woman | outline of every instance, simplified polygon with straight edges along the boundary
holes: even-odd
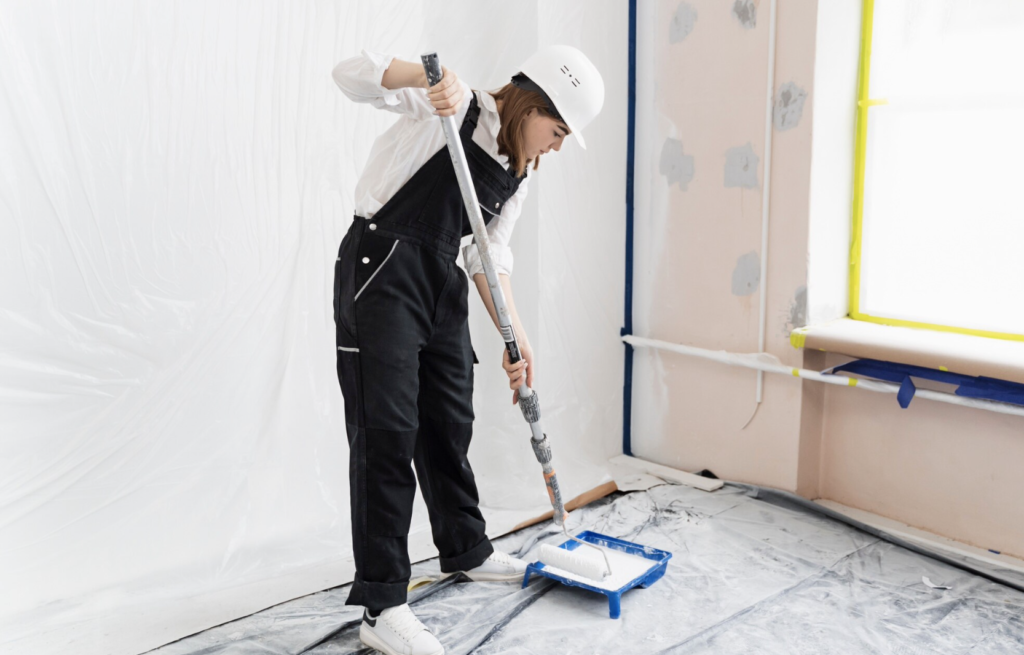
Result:
[[[485,533],[474,477],[467,458],[472,430],[473,353],[468,326],[468,279],[456,262],[461,238],[472,233],[438,116],[455,116],[490,238],[491,253],[499,273],[524,359],[512,366],[506,354],[503,364],[513,390],[525,382],[533,387],[532,350],[515,310],[509,279],[513,261],[508,239],[527,192],[528,169],[538,170],[540,156],[559,149],[570,132],[584,145],[579,131],[600,112],[604,91],[600,74],[582,53],[568,46],[553,46],[534,54],[511,81],[495,93],[475,92],[448,69],[439,83],[428,89],[422,65],[368,52],[337,64],[332,76],[348,98],[400,114],[401,118],[375,142],[356,190],[356,217],[339,249],[335,273],[334,303],[338,353],[338,375],[344,397],[350,454],[351,509],[356,576],[347,603],[366,607],[359,637],[367,645],[387,653],[442,654],[442,645],[405,605],[410,569],[407,540],[417,479],[426,502],[443,574],[462,572],[475,581],[520,579],[526,563],[494,550]],[[464,249],[464,261],[493,320],[497,321],[475,245]]]

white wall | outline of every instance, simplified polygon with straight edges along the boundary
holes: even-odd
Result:
[[[609,95],[605,111],[588,133],[589,152],[571,142],[539,172],[516,234],[516,297],[539,358],[537,385],[569,497],[604,481],[603,460],[617,452],[621,429],[621,295],[625,138],[626,4],[570,1],[522,4],[401,0],[365,2],[236,2],[89,0],[70,4],[6,3],[0,11],[0,163],[0,398],[0,651],[134,653],[292,597],[351,580],[347,461],[341,394],[335,377],[331,296],[334,254],[351,218],[353,188],[373,140],[395,117],[347,102],[330,80],[333,64],[365,47],[413,58],[430,48],[477,89],[499,87],[538,45],[560,42],[582,47],[603,71]],[[500,367],[500,342],[475,299],[471,322],[478,354],[477,433],[471,453],[492,531],[547,509],[541,476]],[[424,512],[417,512],[412,542],[420,558],[431,554]]]

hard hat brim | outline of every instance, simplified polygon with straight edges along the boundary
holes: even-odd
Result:
[[[587,149],[586,143],[583,137],[582,132],[576,130],[572,130],[571,126],[570,127],[571,131],[571,135],[575,137],[580,146],[585,150]]]

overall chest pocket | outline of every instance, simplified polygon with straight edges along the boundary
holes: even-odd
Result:
[[[456,246],[463,236],[470,233],[468,215],[462,201],[462,196],[454,168],[449,159],[446,166],[441,166],[429,195],[418,217],[418,223]],[[511,181],[501,166],[473,142],[465,151],[478,201],[481,206],[485,222],[489,222],[492,215],[498,215],[513,191]],[[447,151],[443,151],[444,157],[448,157]]]
[[[488,213],[496,215],[500,214],[505,203],[515,192],[512,180],[507,172],[489,155],[474,143],[466,152],[467,158],[473,179],[478,201],[484,211],[484,218]]]

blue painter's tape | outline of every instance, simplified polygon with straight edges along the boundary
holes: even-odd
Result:
[[[973,383],[961,385],[956,391],[956,395],[962,396],[995,400],[1013,404],[1024,405],[1024,385],[986,377],[972,378]]]
[[[984,377],[976,377],[911,365],[867,359],[859,359],[834,368],[833,373],[845,372],[901,384],[897,399],[901,407],[907,408],[916,393],[916,386],[912,378],[935,381],[957,386],[955,394],[961,396],[1014,404],[1024,406],[1024,384]]]
[[[915,394],[916,388],[912,379],[909,375],[903,378],[897,397],[898,402],[903,409],[906,409],[909,405]]]
[[[636,23],[637,5],[636,0],[630,0],[628,8],[628,86],[626,196],[626,228],[624,326],[621,331],[622,336],[632,334],[633,312],[634,185],[635,135],[636,81]],[[631,436],[631,412],[633,360],[634,348],[629,344],[624,344],[623,433],[623,453],[632,457]]]

